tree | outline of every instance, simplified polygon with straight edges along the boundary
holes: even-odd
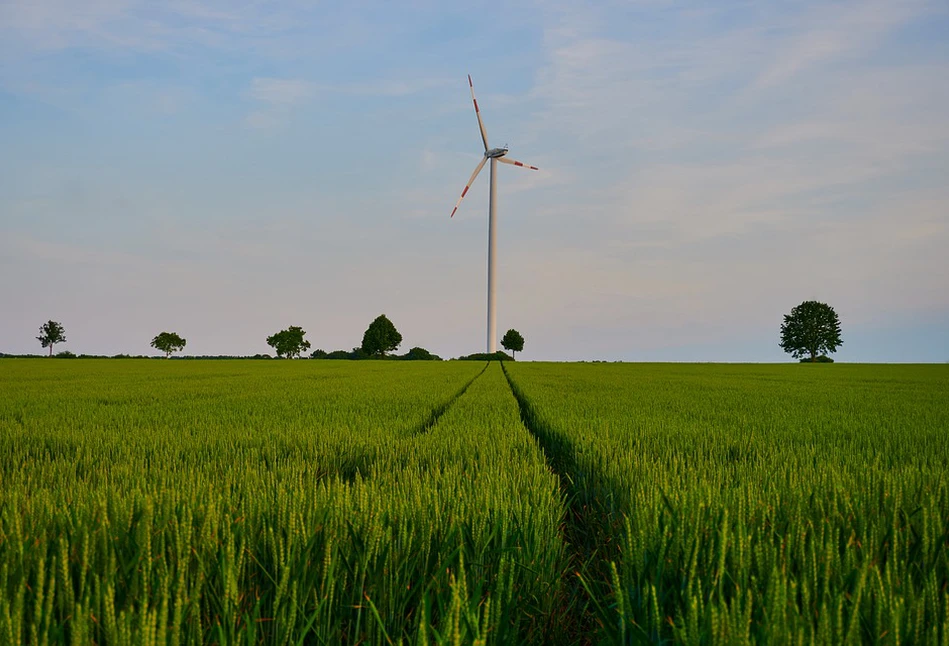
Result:
[[[502,338],[501,343],[502,347],[511,351],[514,355],[518,351],[523,351],[524,343],[524,339],[518,331],[514,329],[509,329]]]
[[[364,334],[361,348],[367,355],[374,356],[385,356],[386,352],[395,351],[402,341],[402,336],[391,322],[383,313],[371,323]]]
[[[165,353],[167,359],[174,352],[181,351],[186,345],[186,340],[176,333],[170,332],[163,332],[153,338],[150,345],[160,351]]]
[[[36,337],[38,341],[40,341],[43,348],[49,348],[49,356],[53,355],[53,346],[57,343],[65,342],[66,340],[64,327],[58,322],[51,320],[39,327],[40,336]]]
[[[311,344],[304,339],[305,331],[301,328],[297,326],[292,326],[287,329],[281,331],[267,338],[266,343],[274,348],[279,357],[296,358],[303,352],[309,349]]]
[[[839,318],[833,308],[826,304],[815,301],[806,301],[791,309],[790,313],[784,316],[784,322],[781,327],[781,347],[795,358],[809,357],[810,362],[816,362],[818,355],[836,351],[842,344]]]

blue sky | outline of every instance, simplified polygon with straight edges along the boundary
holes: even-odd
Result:
[[[150,353],[149,340],[164,329],[186,336],[189,354],[266,352],[265,336],[290,325],[303,325],[315,349],[352,348],[375,315],[386,312],[404,335],[404,349],[419,344],[447,357],[481,350],[484,346],[487,174],[483,173],[453,220],[447,217],[481,152],[465,75],[472,75],[492,145],[509,143],[512,157],[541,167],[536,174],[504,165],[499,172],[499,330],[520,329],[527,359],[567,359],[787,361],[777,344],[781,317],[804,299],[833,304],[842,320],[844,361],[949,361],[949,9],[944,0],[867,0],[856,2],[611,2],[443,3],[76,0],[0,0],[0,352],[39,352],[36,328],[50,317],[65,324],[70,351],[93,353]]]

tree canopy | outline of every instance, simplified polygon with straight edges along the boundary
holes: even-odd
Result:
[[[66,340],[64,327],[58,322],[51,320],[39,327],[40,336],[36,337],[41,343],[41,347],[45,348],[49,347],[49,355],[52,356],[53,352],[53,346],[57,343],[65,342]]]
[[[781,327],[781,336],[780,347],[797,359],[808,357],[811,362],[816,362],[819,355],[834,351],[843,344],[839,319],[834,309],[827,304],[815,301],[806,301],[793,308],[790,313],[784,316],[784,321]]]
[[[267,344],[273,347],[279,357],[296,358],[303,352],[309,349],[311,344],[303,338],[306,333],[301,327],[296,326],[292,326],[287,329],[281,331],[271,336],[266,339]]]
[[[516,352],[523,351],[524,343],[524,338],[516,329],[509,329],[502,338],[501,343],[502,347],[510,351],[516,355]]]
[[[170,357],[172,353],[182,350],[186,345],[186,340],[174,332],[162,332],[152,339],[150,346],[166,354],[166,358]]]
[[[368,356],[384,356],[388,352],[395,351],[402,342],[402,336],[391,321],[383,313],[372,322],[364,333],[361,348]]]

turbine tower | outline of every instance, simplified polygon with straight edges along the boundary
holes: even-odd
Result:
[[[496,292],[496,263],[497,257],[496,246],[497,204],[497,162],[499,162],[532,170],[538,170],[538,168],[506,157],[508,150],[507,146],[496,148],[489,148],[487,133],[479,111],[470,74],[468,76],[469,85],[484,148],[484,155],[472,174],[451,213],[452,218],[459,206],[486,162],[490,160],[489,215],[488,234],[487,285],[487,352],[492,354],[497,351]]]

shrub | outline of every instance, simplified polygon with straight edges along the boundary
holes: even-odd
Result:
[[[498,351],[494,353],[477,353],[465,356],[458,357],[458,360],[477,361],[490,361],[494,360],[503,361],[514,361],[514,358],[502,351]]]
[[[436,361],[440,361],[441,357],[433,354],[424,348],[418,347],[413,347],[404,355],[398,358],[405,360],[415,360]]]
[[[826,355],[821,355],[816,357],[813,362],[810,358],[804,358],[800,359],[800,363],[834,363],[834,359],[831,358]]]

